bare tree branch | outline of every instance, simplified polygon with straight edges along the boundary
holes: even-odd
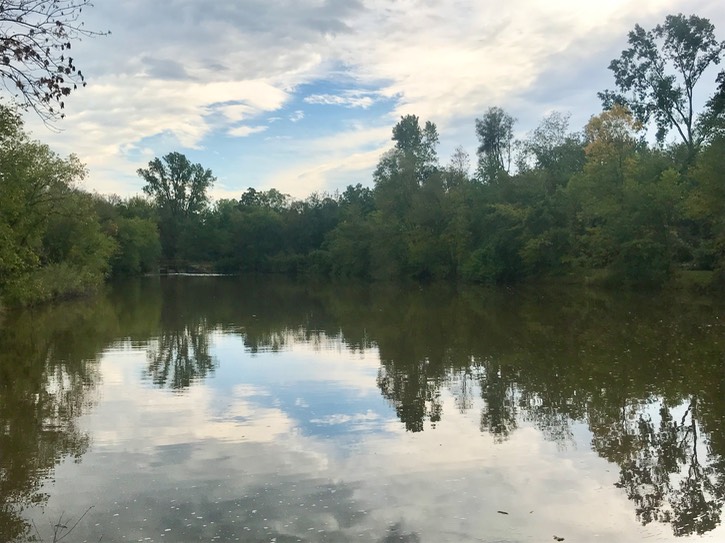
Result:
[[[32,110],[49,126],[53,127],[53,122],[63,118],[66,98],[74,91],[86,85],[85,77],[70,54],[72,43],[86,37],[105,35],[109,32],[99,32],[86,29],[81,19],[82,9],[93,6],[89,0],[0,0],[0,78],[6,89],[21,107]]]

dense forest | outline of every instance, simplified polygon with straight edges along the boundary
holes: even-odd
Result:
[[[315,194],[297,201],[277,190],[247,190],[237,199],[211,201],[208,192],[215,179],[212,172],[176,151],[154,160],[137,172],[145,182],[144,195],[126,198],[87,193],[79,185],[87,173],[76,157],[61,158],[25,133],[20,110],[10,105],[0,105],[0,300],[7,304],[30,304],[90,291],[109,278],[167,270],[216,272],[308,274],[369,280],[435,280],[500,283],[556,278],[605,285],[663,286],[686,273],[712,286],[725,285],[725,70],[714,81],[708,70],[720,62],[725,45],[715,39],[712,23],[697,16],[672,15],[649,32],[637,25],[629,35],[628,46],[610,65],[617,90],[599,92],[603,107],[580,131],[570,129],[567,113],[550,112],[530,134],[515,139],[515,119],[500,107],[491,107],[474,122],[479,145],[473,160],[460,146],[446,164],[438,158],[439,135],[435,124],[407,114],[392,128],[392,146],[380,159],[369,185],[358,184],[336,194]],[[697,85],[710,88],[708,102],[698,111],[693,105]]]

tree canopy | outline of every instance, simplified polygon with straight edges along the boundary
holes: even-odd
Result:
[[[671,129],[675,130],[692,155],[696,146],[706,137],[706,133],[696,131],[696,110],[694,102],[694,88],[708,67],[720,63],[725,44],[716,39],[712,23],[707,19],[692,15],[668,15],[663,23],[648,31],[638,25],[629,33],[628,40],[630,46],[622,52],[620,58],[611,61],[609,68],[614,74],[617,91],[606,91],[598,93],[605,107],[609,108],[616,104],[626,105],[641,123],[645,124],[653,119],[657,127],[657,137],[660,142]]]
[[[0,107],[0,124],[3,128],[0,138],[0,296],[16,301],[47,300],[92,290],[100,285],[109,269],[109,260],[115,249],[114,241],[103,233],[93,209],[91,196],[77,188],[77,184],[86,174],[85,168],[76,157],[61,158],[45,145],[29,138],[25,132],[20,117],[6,107]]]
[[[161,158],[156,158],[149,162],[147,169],[141,168],[137,170],[138,174],[146,183],[142,191],[154,199],[160,209],[167,211],[174,216],[190,216],[198,213],[203,210],[208,203],[209,199],[207,191],[213,184],[215,179],[210,169],[203,168],[201,164],[192,164],[184,154],[173,152]]]
[[[170,259],[177,258],[181,246],[182,236],[195,222],[206,208],[209,202],[208,190],[216,180],[210,169],[206,169],[200,164],[194,164],[184,155],[178,152],[172,152],[160,158],[156,158],[149,162],[148,168],[141,168],[136,171],[146,183],[142,190],[153,199],[159,211],[161,240],[165,256]]]
[[[508,172],[511,161],[511,148],[513,141],[513,127],[516,121],[512,116],[499,107],[490,107],[481,119],[475,119],[476,133],[480,143],[477,151],[478,157],[478,173],[481,180],[487,182],[494,181],[503,172]]]

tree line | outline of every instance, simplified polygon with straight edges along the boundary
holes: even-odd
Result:
[[[238,199],[210,200],[208,192],[215,180],[212,172],[176,151],[154,160],[137,172],[145,182],[144,195],[126,199],[90,194],[77,187],[86,172],[76,158],[63,159],[25,134],[19,112],[5,105],[0,110],[0,295],[5,302],[28,303],[62,297],[95,288],[106,278],[164,270],[309,274],[370,280],[439,280],[503,283],[560,276],[619,285],[663,285],[684,270],[709,271],[715,284],[725,283],[725,70],[720,72],[707,104],[698,112],[693,99],[695,87],[708,69],[720,62],[725,44],[716,40],[711,22],[696,16],[672,15],[649,32],[636,25],[621,56],[610,63],[617,90],[599,93],[604,108],[579,131],[571,131],[567,113],[552,112],[524,138],[514,138],[515,119],[500,107],[491,107],[474,123],[479,145],[472,169],[470,156],[459,147],[446,165],[438,158],[439,133],[435,124],[407,114],[392,129],[392,147],[381,156],[370,186],[350,185],[343,192],[315,194],[297,201],[277,190],[247,189]]]

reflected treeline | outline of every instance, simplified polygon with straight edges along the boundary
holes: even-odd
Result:
[[[371,318],[366,329],[380,350],[381,366],[378,382],[384,396],[390,400],[408,430],[418,431],[444,417],[441,396],[452,396],[458,410],[480,409],[480,428],[498,440],[505,440],[522,424],[536,425],[547,438],[566,448],[574,423],[586,423],[593,434],[592,446],[599,455],[620,466],[619,485],[635,505],[638,519],[645,524],[654,521],[670,523],[676,535],[703,534],[719,525],[725,496],[725,446],[721,430],[725,415],[725,310],[707,303],[638,295],[612,297],[579,291],[543,292],[470,290],[462,293],[433,289],[423,293],[410,293],[380,298],[377,316]]]
[[[104,299],[93,302],[68,303],[55,307],[6,315],[0,326],[0,541],[19,540],[29,536],[30,528],[22,516],[26,508],[43,504],[47,498],[41,488],[42,482],[51,476],[54,468],[62,459],[71,457],[79,461],[89,444],[89,436],[78,428],[78,417],[87,411],[94,401],[94,390],[99,380],[96,356],[117,333],[117,321],[110,305]]]
[[[0,516],[0,540],[11,540],[26,529],[20,515],[22,508],[43,501],[39,484],[61,458],[82,455],[89,438],[77,429],[77,417],[92,403],[98,353],[115,341],[148,351],[146,377],[157,386],[182,391],[213,373],[216,366],[210,346],[213,333],[239,335],[250,352],[282,350],[300,342],[324,349],[342,346],[356,352],[377,348],[380,358],[378,387],[409,431],[421,431],[446,419],[448,408],[478,414],[481,431],[502,442],[523,426],[534,426],[563,449],[571,444],[575,424],[586,424],[592,433],[592,449],[621,468],[618,485],[631,500],[641,523],[668,522],[676,535],[708,532],[719,524],[725,496],[725,434],[721,430],[725,417],[725,309],[707,300],[680,299],[676,296],[608,295],[572,289],[539,291],[474,288],[458,291],[450,286],[357,285],[294,283],[283,279],[171,277],[142,279],[117,286],[91,303],[68,304],[39,312],[7,315],[0,331]]]
[[[39,308],[6,312],[0,320],[0,541],[22,541],[34,536],[22,512],[28,508],[43,505],[48,498],[42,491],[43,482],[52,477],[55,466],[64,459],[71,458],[79,462],[89,446],[91,437],[79,428],[78,418],[89,411],[95,401],[95,390],[100,380],[98,361],[103,350],[123,339],[140,345],[159,332],[162,300],[157,280],[124,285],[122,290],[106,292],[96,297]]]
[[[296,284],[284,280],[168,278],[163,305],[175,299],[173,328],[186,336],[169,343],[195,345],[194,335],[207,338],[212,329],[240,335],[251,352],[282,349],[296,342],[319,343],[338,337],[353,351],[377,346],[381,361],[377,383],[408,431],[420,431],[444,418],[447,397],[459,411],[479,410],[481,430],[503,441],[523,425],[533,425],[563,448],[572,441],[573,424],[587,424],[593,435],[592,446],[597,453],[620,467],[619,485],[632,501],[640,522],[670,522],[676,535],[708,532],[719,524],[725,493],[725,439],[719,430],[725,415],[725,387],[723,346],[725,311],[712,303],[667,296],[595,294],[579,290],[543,291],[468,289],[459,293],[452,287],[357,286]],[[214,368],[204,343],[188,352],[199,353],[197,378]],[[188,380],[174,381],[186,387]]]

